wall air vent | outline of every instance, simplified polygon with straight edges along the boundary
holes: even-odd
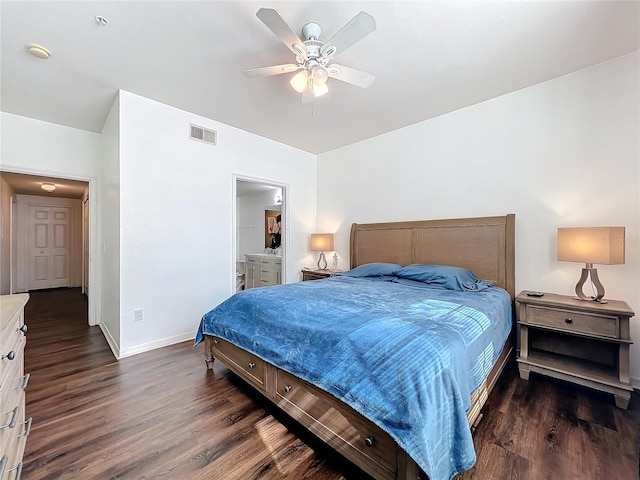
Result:
[[[190,139],[201,141],[208,144],[217,145],[217,132],[215,131],[206,129],[202,127],[196,125],[190,124]]]

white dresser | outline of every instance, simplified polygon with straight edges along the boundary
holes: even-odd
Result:
[[[247,289],[264,286],[278,285],[282,283],[281,279],[282,265],[282,256],[267,254],[245,254],[245,289]]]
[[[0,295],[1,316],[0,321],[0,480],[14,480],[19,479],[22,471],[22,461],[26,440],[29,434],[31,425],[31,419],[25,421],[25,391],[30,376],[24,374],[24,349],[26,342],[26,332],[27,328],[24,322],[24,307],[29,298],[29,294]]]

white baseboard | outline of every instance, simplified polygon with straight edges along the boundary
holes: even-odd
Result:
[[[101,329],[116,359],[120,359],[120,352],[118,344],[112,336],[108,328],[105,324],[101,322],[98,325]]]
[[[197,332],[193,331],[178,335],[161,339],[127,348],[121,349],[119,358],[122,358],[153,350],[159,348],[190,340],[194,339]]]

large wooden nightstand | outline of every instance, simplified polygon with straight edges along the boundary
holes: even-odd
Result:
[[[629,348],[631,344],[629,321],[635,314],[624,301],[610,300],[603,304],[584,301],[568,296],[546,293],[541,297],[527,296],[527,291],[523,291],[515,298],[519,305],[519,317],[521,348],[518,363],[521,378],[528,380],[530,372],[546,375],[613,394],[618,407],[624,409],[628,407],[633,389],[630,383],[629,368]]]
[[[325,270],[302,270],[303,281],[316,280],[326,278],[334,274],[343,271],[339,270],[323,269]]]

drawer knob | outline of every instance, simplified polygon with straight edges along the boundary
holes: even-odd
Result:
[[[289,385],[286,385],[284,388],[284,392],[287,393],[289,393],[292,389],[293,388]]]
[[[213,342],[214,344],[218,344],[220,342],[216,339],[214,339]]]
[[[23,324],[19,329],[22,333],[26,333],[28,329],[27,325],[25,324]]]
[[[370,436],[369,436],[367,437],[366,437],[364,442],[366,446],[370,448],[374,446],[376,442],[374,437]]]
[[[570,318],[565,318],[565,322],[568,324],[572,324],[573,320]]]
[[[2,355],[1,359],[4,360],[5,358],[9,360],[14,360],[16,356],[15,352],[14,351],[10,351],[7,355]]]
[[[249,362],[248,365],[249,368],[252,369],[256,366],[256,364],[252,362]]]

